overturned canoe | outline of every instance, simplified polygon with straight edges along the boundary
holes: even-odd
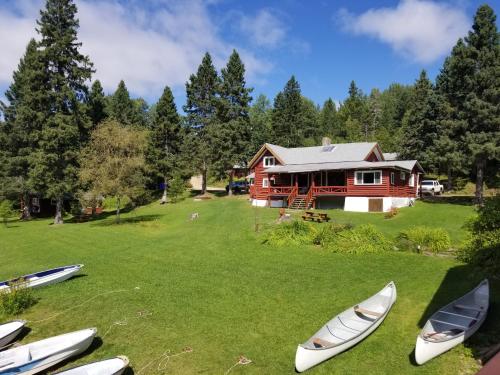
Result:
[[[14,320],[0,325],[0,350],[14,340],[19,334],[22,330],[26,323],[26,321],[22,320]]]
[[[489,304],[489,284],[486,278],[473,290],[456,300],[445,306],[433,314],[426,323],[421,332],[417,338],[415,352],[415,360],[420,365],[460,344],[476,332],[484,321],[486,317]]]
[[[387,315],[395,301],[397,296],[395,283],[391,282],[379,292],[368,299],[348,309],[336,316],[327,323],[306,342],[298,346],[295,361],[295,367],[298,372],[302,372],[346,350],[361,341],[369,335],[380,325]]]
[[[45,370],[73,356],[75,356],[85,351],[91,344],[96,333],[96,328],[90,328],[46,339],[10,349],[0,353],[0,375],[31,375]]]
[[[83,267],[82,263],[77,265],[73,265],[56,268],[23,276],[13,279],[1,282],[0,283],[0,292],[9,292],[11,288],[11,285],[19,284],[25,287],[35,288],[57,283],[68,279],[78,272]]]
[[[56,375],[118,375],[122,374],[129,364],[129,359],[125,356],[117,356],[117,357],[105,360],[95,362],[85,365],[77,367],[58,373]]]

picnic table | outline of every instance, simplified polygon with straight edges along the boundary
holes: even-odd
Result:
[[[318,213],[311,211],[305,211],[304,215],[302,215],[302,219],[305,221],[311,220],[312,221],[316,221],[319,223],[324,221],[328,222],[330,219],[330,217],[325,213]]]

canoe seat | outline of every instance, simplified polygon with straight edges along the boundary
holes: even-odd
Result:
[[[314,338],[312,341],[315,347],[319,348],[320,347],[324,347],[322,348],[335,346],[335,343],[329,342],[329,341],[318,338]]]
[[[481,312],[483,311],[483,307],[472,306],[457,304],[456,304],[452,306],[458,309],[466,309]]]
[[[356,306],[355,308],[354,306],[354,311],[361,314],[365,315],[369,315],[377,317],[380,317],[384,314],[382,313],[381,313],[373,311]]]

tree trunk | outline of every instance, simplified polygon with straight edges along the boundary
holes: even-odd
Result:
[[[480,159],[476,161],[476,183],[475,198],[476,204],[481,205],[483,204],[483,189],[484,173],[485,161],[482,159]]]
[[[202,172],[202,187],[201,194],[203,195],[206,193],[207,189],[207,170],[205,162],[204,163],[204,164]]]
[[[453,189],[452,174],[452,170],[451,166],[448,166],[447,169],[447,185],[446,187],[447,191],[451,191]]]
[[[232,168],[229,174],[229,183],[228,187],[229,185],[228,194],[230,196],[234,195],[233,194],[232,186],[234,177],[233,174],[233,170]]]
[[[62,217],[63,209],[63,199],[62,197],[58,197],[56,200],[56,212],[54,220],[54,224],[59,225],[59,224],[63,224],[63,215]]]
[[[120,197],[117,197],[117,205],[116,214],[116,218],[115,222],[118,223],[120,223],[120,201],[121,201]]]
[[[162,196],[160,204],[164,204],[167,203],[167,178],[165,175],[164,180],[164,187],[163,196]]]
[[[30,220],[31,218],[31,201],[29,195],[29,193],[24,193],[23,196],[23,210],[21,216],[21,220]]]

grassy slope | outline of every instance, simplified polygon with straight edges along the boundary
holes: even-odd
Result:
[[[398,300],[388,318],[374,334],[355,348],[312,370],[310,374],[343,374],[347,373],[456,374],[475,364],[473,359],[463,357],[464,348],[460,347],[422,367],[413,366],[409,360],[423,315],[428,314],[429,304],[442,304],[476,284],[481,276],[470,277],[452,260],[397,253],[372,256],[347,256],[326,253],[314,248],[273,248],[262,244],[254,229],[254,222],[268,223],[276,217],[277,210],[253,209],[242,199],[217,199],[203,202],[186,201],[172,206],[150,205],[125,215],[131,222],[110,226],[112,219],[54,227],[46,220],[15,224],[11,229],[0,228],[0,279],[64,264],[85,263],[84,276],[64,283],[36,291],[39,302],[22,316],[34,322],[72,307],[76,307],[53,320],[29,324],[33,331],[22,341],[28,341],[90,326],[96,326],[101,336],[111,327],[100,348],[77,362],[82,363],[118,354],[127,354],[136,373],[153,358],[168,350],[177,352],[187,345],[195,352],[170,359],[165,371],[178,374],[224,373],[241,353],[255,362],[251,365],[235,368],[231,374],[292,374],[296,345],[304,340],[336,313],[373,294],[392,279],[398,285]],[[334,215],[339,221],[372,222],[390,234],[396,233],[399,227],[417,223],[426,205],[419,205],[388,221],[377,215],[357,215],[334,211]],[[460,220],[472,213],[469,207],[448,207],[455,224],[447,224],[454,237],[459,238]],[[433,206],[434,225],[443,224],[447,209]],[[78,304],[101,293],[124,288],[130,291],[99,297],[82,306]],[[149,317],[136,319],[137,311],[152,311]],[[188,215],[199,211],[200,219],[191,222]],[[129,321],[126,326],[111,326],[115,321]]]

